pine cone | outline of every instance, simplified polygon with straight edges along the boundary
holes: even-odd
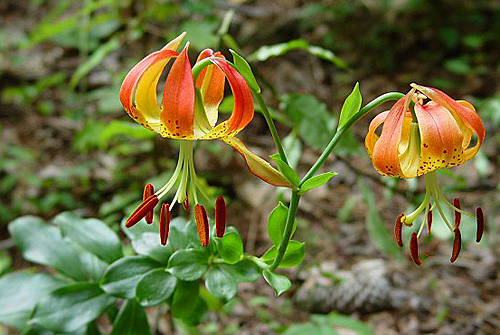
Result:
[[[399,297],[395,300],[401,300],[405,294],[401,295],[402,291],[393,288],[390,280],[387,275],[385,264],[381,259],[363,261],[354,265],[351,271],[335,270],[335,266],[325,263],[318,268],[310,269],[304,276],[305,282],[298,291],[295,297],[298,304],[315,313],[328,313],[332,311],[336,311],[347,314],[355,312],[366,313],[371,313],[395,308],[394,300],[395,302],[394,293]]]

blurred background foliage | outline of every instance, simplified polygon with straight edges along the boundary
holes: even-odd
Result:
[[[466,98],[476,105],[488,132],[481,154],[454,174],[442,172],[449,194],[460,194],[468,208],[482,204],[491,220],[487,248],[472,249],[460,269],[445,269],[438,258],[433,265],[441,271],[438,277],[423,274],[398,262],[394,270],[402,284],[406,284],[403,268],[427,283],[414,289],[438,293],[436,306],[410,306],[406,321],[422,315],[431,320],[430,330],[440,334],[464,326],[449,314],[453,309],[482,316],[485,307],[477,301],[472,312],[458,302],[448,302],[448,293],[461,291],[454,286],[444,291],[440,280],[461,274],[460,283],[472,281],[487,306],[489,293],[499,287],[498,238],[498,149],[500,117],[500,3],[495,0],[278,0],[274,1],[116,0],[3,0],[0,9],[0,274],[27,265],[12,247],[5,225],[20,215],[33,214],[47,219],[62,211],[77,210],[80,215],[98,217],[118,232],[118,223],[140,196],[145,181],[166,181],[178,151],[173,142],[163,140],[131,121],[119,104],[120,83],[130,68],[146,55],[158,49],[182,31],[187,31],[193,55],[205,48],[220,50],[228,57],[230,48],[247,57],[259,78],[294,166],[306,169],[331,136],[336,126],[340,105],[358,80],[365,103],[378,95],[391,90],[406,92],[411,82],[438,87],[456,98]],[[306,264],[315,266],[333,259],[338,270],[376,255],[391,264],[403,254],[393,247],[389,235],[376,233],[388,228],[400,210],[418,201],[420,185],[416,181],[400,182],[378,176],[370,165],[362,143],[369,118],[358,123],[327,166],[341,174],[334,183],[303,199],[298,234],[308,242]],[[242,229],[247,251],[258,253],[268,244],[260,230],[275,202],[265,194],[270,190],[241,169],[242,161],[219,143],[199,143],[195,160],[200,176],[206,180],[208,194],[223,193],[230,202],[229,213],[234,225]],[[318,317],[301,313],[303,324],[287,327],[297,311],[290,295],[272,304],[262,291],[253,292],[242,315],[257,314],[252,334],[278,332],[288,334],[310,333],[337,334],[331,324],[341,317]],[[262,116],[258,115],[242,135],[263,157],[274,153]],[[364,316],[377,329],[399,329],[413,334],[411,326],[398,325],[398,318],[380,314]],[[226,334],[239,333],[247,321],[231,322],[229,311],[222,323]],[[473,325],[485,334],[499,332],[499,323]],[[448,246],[434,242],[427,251],[432,254],[448,254]],[[202,333],[218,332],[221,326],[212,319],[204,327]],[[481,278],[468,273],[478,266],[474,261],[488,267]],[[230,113],[232,101],[228,97],[220,109]],[[303,281],[299,272],[294,272],[297,284]],[[270,307],[274,318],[261,311]]]

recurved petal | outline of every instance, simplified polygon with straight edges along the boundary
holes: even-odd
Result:
[[[221,123],[212,129],[212,131],[200,139],[210,139],[235,136],[239,132],[247,126],[254,116],[254,103],[250,89],[242,76],[231,66],[224,60],[219,58],[215,58],[211,61],[220,68],[224,73],[230,85],[234,99],[234,106],[233,111],[229,119]]]
[[[209,65],[202,70],[196,81],[196,86],[201,92],[203,103],[207,117],[212,127],[216,124],[218,117],[218,108],[223,98],[224,94],[225,76],[221,69],[214,65]],[[224,58],[224,56],[219,52],[214,53],[212,49],[206,49],[201,52],[197,60],[197,62],[211,56]]]
[[[384,111],[376,116],[370,123],[368,132],[365,138],[365,145],[368,153],[371,158],[372,156],[373,150],[376,142],[378,141],[379,137],[375,132],[379,126],[383,123],[384,123],[386,118],[389,113],[389,111]]]
[[[402,135],[404,121],[411,97],[415,91],[413,88],[407,95],[396,102],[389,112],[385,120],[380,138],[376,142],[373,149],[372,158],[373,165],[378,172],[384,175],[403,177],[400,166],[399,155],[399,147]]]
[[[231,138],[221,138],[224,142],[231,146],[238,151],[245,160],[247,165],[250,172],[264,181],[269,184],[280,187],[286,187],[294,189],[297,188],[291,184],[279,171],[274,168],[267,162],[258,156],[252,153],[239,139],[233,137]]]
[[[180,139],[193,139],[194,135],[194,120],[195,98],[195,89],[191,66],[187,55],[189,43],[187,43],[185,48],[177,58],[172,66],[167,78],[163,94],[162,104],[161,121],[164,129],[162,129],[162,136]]]
[[[463,147],[465,149],[465,161],[475,156],[483,142],[485,137],[485,129],[479,116],[472,105],[465,101],[456,101],[440,90],[433,88],[412,84],[412,86],[416,88],[433,101],[449,110],[453,115],[465,136],[464,135]],[[466,127],[471,131],[475,132],[478,138],[476,145],[471,148],[466,148],[469,144],[470,138],[464,128]]]
[[[132,68],[123,81],[120,92],[120,100],[125,109],[133,119],[147,127],[152,116],[156,115],[154,108],[141,108],[134,106],[134,92],[139,82],[145,73],[148,73],[148,78],[154,73],[155,69],[159,67],[162,69],[171,57],[175,57],[179,54],[175,51],[166,49],[166,50],[157,51],[147,56]],[[137,98],[141,99],[144,95],[144,93],[139,94],[139,98],[136,92],[135,96],[137,104]],[[156,105],[156,109],[158,109],[158,105]],[[154,100],[156,103],[156,96]]]
[[[171,41],[164,46],[161,50],[172,50],[177,51],[183,40],[186,35],[186,32],[182,32],[181,34]]]
[[[418,175],[424,174],[440,168],[459,165],[464,162],[464,155],[462,147],[463,136],[452,114],[445,108],[433,102],[429,102],[423,106],[418,103],[415,104],[415,111],[418,121],[421,137],[421,156]]]

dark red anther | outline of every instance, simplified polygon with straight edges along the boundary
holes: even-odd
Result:
[[[427,229],[429,235],[431,231],[432,221],[432,206],[433,205],[429,204],[429,210],[427,214]]]
[[[151,184],[149,183],[145,185],[143,196],[143,202],[155,193],[154,186]],[[145,217],[146,222],[150,225],[153,221],[153,217],[154,211],[153,209],[147,213]]]
[[[169,227],[171,219],[171,216],[169,208],[169,204],[164,203],[161,208],[160,217],[160,240],[162,245],[166,245],[167,243],[168,236],[169,232]]]
[[[461,219],[461,214],[460,212],[455,210],[455,230],[459,228],[460,223]],[[454,198],[454,207],[458,209],[461,209],[460,204],[460,202],[458,198]]]
[[[183,203],[183,206],[186,211],[189,211],[189,196],[187,192],[186,194],[186,199]]]
[[[152,210],[153,210],[159,201],[159,200],[156,195],[153,195],[143,201],[143,203],[130,215],[125,224],[128,229],[137,223],[143,218]]]
[[[404,216],[404,214],[400,214],[396,219],[395,223],[394,232],[396,241],[398,245],[398,246],[403,247],[402,232],[402,219]]]
[[[223,237],[224,233],[225,233],[226,219],[226,208],[225,201],[222,195],[221,195],[217,198],[216,203],[216,233],[217,237]]]
[[[481,240],[484,230],[484,217],[483,212],[481,207],[478,207],[476,210],[477,224],[476,241],[478,244]]]
[[[416,231],[411,234],[410,245],[410,253],[411,257],[415,264],[419,266],[422,264],[418,254],[418,239]]]
[[[195,209],[195,216],[198,230],[201,244],[203,246],[208,246],[209,242],[209,228],[208,219],[206,211],[204,207],[198,204],[196,204]]]
[[[461,248],[461,234],[459,229],[458,228],[454,230],[454,234],[455,234],[454,238],[452,254],[450,261],[452,263],[458,258]]]

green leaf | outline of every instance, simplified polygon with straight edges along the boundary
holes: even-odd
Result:
[[[292,285],[290,281],[287,277],[271,272],[268,270],[264,270],[263,273],[264,278],[269,285],[274,289],[277,297],[291,288]]]
[[[139,140],[144,139],[151,138],[155,136],[155,134],[147,129],[138,124],[128,121],[114,120],[107,124],[104,128],[98,135],[99,136],[98,140],[100,148],[106,148],[109,144],[111,139],[117,136],[125,136],[129,138]]]
[[[196,279],[196,281],[178,281],[173,297],[171,310],[174,317],[179,318],[187,317],[196,306],[198,302],[199,298],[199,283]]]
[[[400,260],[402,260],[401,251],[393,241],[392,236],[389,232],[386,225],[384,224],[376,207],[376,203],[372,191],[360,180],[358,183],[362,196],[369,210],[366,217],[366,223],[368,232],[372,241],[378,249]]]
[[[147,316],[145,312],[143,307],[134,300],[130,299],[125,302],[122,306],[117,316],[114,321],[113,325],[113,329],[110,335],[137,335],[139,334],[144,335],[151,334]]]
[[[249,57],[250,61],[257,60],[261,61],[265,61],[273,57],[279,56],[293,50],[304,50],[316,56],[331,62],[335,65],[340,68],[346,68],[346,65],[342,59],[336,56],[331,51],[318,46],[312,46],[306,41],[301,39],[297,39],[285,43],[275,44],[277,45],[263,46],[261,47],[251,55]]]
[[[164,267],[160,264],[147,257],[141,256],[131,256],[120,259],[109,266],[101,281],[101,287],[108,294],[122,298],[130,299],[135,297],[135,291],[137,284],[141,279],[144,274],[151,270],[158,268],[164,269]]]
[[[115,299],[107,295],[99,288],[98,284],[88,283],[77,283],[57,289],[50,294],[48,298],[40,302],[37,306],[34,314],[30,322],[41,326],[47,329],[58,332],[72,332],[85,325],[98,317],[110,306],[114,303]]]
[[[18,247],[26,260],[37,263],[50,266],[62,273],[76,280],[85,280],[87,276],[85,268],[79,255],[75,248],[69,243],[62,238],[60,231],[56,227],[45,224],[42,219],[31,216],[26,216],[17,219],[9,224],[9,231]]]
[[[208,291],[216,297],[221,298],[227,300],[231,300],[236,294],[238,290],[237,282],[235,278],[229,273],[225,271],[219,267],[213,267],[208,273],[205,285]]]
[[[234,264],[241,260],[243,253],[243,243],[238,233],[233,231],[227,233],[221,238],[216,238],[216,243],[219,254],[224,261],[229,264]]]
[[[141,278],[136,287],[136,300],[143,306],[154,306],[160,304],[171,296],[174,291],[177,281],[176,277],[167,272],[163,269],[155,269],[148,272]]]
[[[168,271],[172,274],[179,279],[186,281],[193,281],[198,279],[205,274],[209,266],[208,261],[208,257],[206,253],[200,250],[194,249],[190,249],[186,250],[180,250],[176,252],[170,257],[168,265]]]
[[[341,110],[340,118],[337,129],[341,128],[359,111],[362,103],[362,98],[361,94],[359,90],[359,83],[356,83],[354,88],[350,95],[345,100]]]
[[[24,329],[36,303],[45,297],[53,290],[66,284],[63,280],[57,279],[46,274],[39,274],[24,272],[16,272],[4,275],[0,279],[0,323],[6,323],[20,330]]]
[[[107,42],[99,46],[85,62],[79,65],[72,77],[69,84],[69,88],[73,89],[77,86],[80,80],[88,74],[91,70],[97,66],[102,63],[106,56],[112,52],[120,47],[120,36],[115,36]]]
[[[227,264],[221,264],[220,267],[231,274],[240,282],[253,282],[259,279],[261,274],[260,273],[260,269],[257,264],[250,260],[245,259],[233,265]]]
[[[301,138],[310,146],[315,149],[322,150],[329,142],[335,131],[336,119],[328,110],[325,104],[319,101],[313,95],[307,95],[289,94],[283,100],[283,112],[292,120],[294,131],[297,131]]]
[[[246,60],[241,56],[234,51],[235,50],[230,49],[231,54],[233,55],[233,59],[235,67],[238,71],[243,77],[251,89],[260,94],[261,90],[254,76],[250,66]]]
[[[306,334],[323,335],[337,335],[339,334],[336,330],[331,327],[324,325],[320,325],[309,322],[305,323],[293,324],[282,334],[284,335],[302,335]]]
[[[328,172],[321,174],[315,176],[303,183],[303,184],[300,189],[299,194],[299,195],[303,195],[304,194],[310,190],[321,186],[325,184],[333,177],[337,175],[337,173],[332,171],[333,172]]]
[[[65,212],[55,217],[53,221],[61,229],[62,233],[84,249],[95,255],[104,261],[110,263],[122,257],[121,244],[119,239],[115,232],[108,227],[104,222],[96,219],[83,219],[73,213]]]
[[[327,320],[330,325],[334,325],[353,330],[359,335],[369,335],[373,334],[372,328],[361,321],[349,316],[344,315],[334,312],[326,316]]]
[[[186,249],[190,247],[196,248],[200,248],[200,244],[198,232],[196,224],[194,221],[187,221],[181,218],[176,218],[171,221],[170,227],[168,243],[172,248],[177,250]]]
[[[137,236],[137,238],[132,239],[132,247],[138,254],[148,256],[153,259],[161,263],[166,265],[170,256],[172,255],[172,250],[169,245],[163,247],[160,243],[160,238],[158,232],[145,232]]]
[[[286,219],[288,214],[288,208],[280,201],[277,206],[273,210],[270,215],[268,221],[268,234],[271,240],[275,245],[279,246],[281,242],[281,238],[282,238],[285,228]],[[296,222],[295,220],[292,235],[296,228]]]
[[[271,155],[271,157],[276,163],[280,171],[294,186],[298,186],[300,182],[300,179],[296,172],[286,163],[280,158],[278,154],[273,154],[275,155]]]
[[[305,243],[292,240],[290,240],[288,245],[284,256],[279,266],[280,268],[291,267],[299,265],[303,261],[305,254]],[[261,257],[263,261],[269,264],[273,262],[277,255],[278,247],[274,245]]]

